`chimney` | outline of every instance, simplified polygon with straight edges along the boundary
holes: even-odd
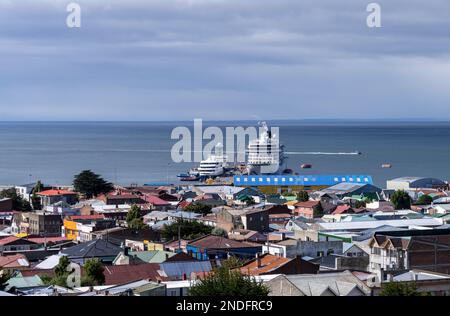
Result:
[[[187,276],[186,273],[183,273],[182,278],[182,280],[187,280]]]
[[[261,266],[261,261],[260,254],[258,253],[256,253],[256,260],[257,268],[260,268]]]
[[[167,252],[165,255],[166,260],[169,259],[169,254]]]

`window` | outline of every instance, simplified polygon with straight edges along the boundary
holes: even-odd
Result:
[[[324,253],[323,251],[318,251],[317,253],[317,257],[323,257]]]
[[[333,254],[334,252],[334,250],[332,249],[328,249],[327,251],[327,255]]]

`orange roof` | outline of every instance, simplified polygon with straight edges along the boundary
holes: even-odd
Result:
[[[281,267],[289,262],[294,259],[288,258],[280,257],[273,255],[269,254],[265,254],[259,257],[261,263],[259,268],[256,259],[255,259],[240,268],[240,269],[243,274],[254,275],[258,275],[270,272]]]
[[[65,190],[49,189],[51,190],[47,190],[39,192],[36,194],[43,196],[51,196],[68,195],[77,195],[77,193],[72,191]]]
[[[348,205],[339,205],[332,213],[333,215],[337,215],[342,214],[351,209],[352,208]]]

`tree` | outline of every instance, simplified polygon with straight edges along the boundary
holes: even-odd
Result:
[[[85,262],[84,267],[84,275],[81,281],[81,282],[83,286],[102,285],[105,283],[104,268],[101,262],[97,259],[90,259]]]
[[[192,212],[204,215],[211,213],[211,211],[212,207],[208,205],[197,202],[195,202],[190,204],[184,208],[184,211],[188,212]]]
[[[421,195],[417,201],[417,204],[420,205],[428,205],[432,203],[433,202],[433,198],[431,196],[424,194],[426,195]]]
[[[0,275],[0,290],[4,290],[4,289],[8,283],[7,283],[11,276],[9,273],[4,273]]]
[[[31,210],[31,204],[27,201],[18,195],[15,188],[9,188],[11,189],[6,189],[1,191],[0,194],[0,199],[4,198],[8,198],[12,199],[12,206],[15,211],[26,212],[32,211]]]
[[[227,231],[221,228],[217,227],[212,230],[211,234],[217,236],[228,237],[228,235]]]
[[[85,170],[78,174],[74,176],[74,180],[73,183],[75,190],[85,195],[86,198],[91,198],[100,194],[110,193],[114,188],[113,184],[104,180],[102,177],[96,174],[90,170]]]
[[[390,282],[382,284],[382,289],[379,295],[382,296],[423,296],[424,294],[417,291],[417,288],[415,283],[407,282]]]
[[[141,215],[141,212],[140,207],[134,204],[132,206],[127,214],[126,218],[127,224],[128,227],[137,230],[139,230],[148,228],[148,227],[143,221],[143,219]]]
[[[67,274],[68,274],[67,267],[69,266],[70,262],[70,261],[67,256],[61,256],[59,260],[58,264],[55,268],[55,275],[58,276],[63,276]]]
[[[410,209],[411,205],[411,198],[407,192],[403,190],[398,190],[393,193],[393,194],[391,198],[391,201],[394,206],[395,209],[398,210]]]
[[[366,207],[366,202],[363,200],[355,200],[354,205],[355,208],[361,208]]]
[[[161,234],[163,238],[168,239],[178,238],[180,232],[180,238],[191,239],[206,235],[211,234],[212,230],[212,227],[203,224],[195,221],[191,221],[183,219],[178,219],[177,221],[169,225],[164,225]]]
[[[32,191],[33,195],[34,193],[38,193],[42,191],[43,191],[44,187],[41,181],[39,180],[38,180],[35,185],[35,186]]]
[[[301,190],[303,191],[299,191],[297,195],[297,200],[300,202],[304,202],[309,201],[309,195],[307,191]]]
[[[223,266],[216,269],[204,279],[201,279],[190,288],[190,296],[228,296],[232,297],[239,296],[258,297],[263,296],[267,296],[270,292],[268,287],[261,282],[257,282],[255,278],[241,273],[240,271],[235,270],[231,270]]]
[[[41,210],[42,208],[41,199],[35,192],[32,194],[31,201],[31,202],[33,210]]]
[[[313,217],[315,218],[323,216],[323,208],[320,202],[318,202],[316,206],[313,207]]]

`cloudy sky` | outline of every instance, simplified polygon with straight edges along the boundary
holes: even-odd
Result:
[[[450,119],[450,0],[379,0],[382,10],[382,27],[377,29],[366,27],[368,0],[77,0],[82,9],[82,28],[69,30],[66,25],[66,6],[71,1],[55,0],[0,0],[0,120],[189,120],[195,117],[220,119],[396,118],[429,118]]]

